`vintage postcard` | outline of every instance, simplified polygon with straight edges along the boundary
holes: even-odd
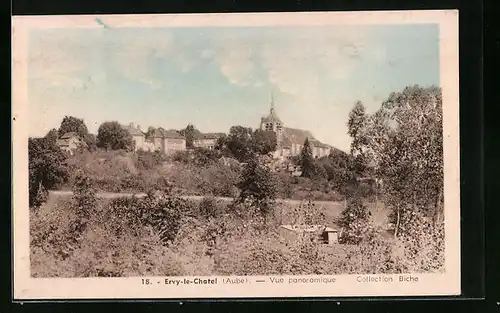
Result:
[[[13,18],[13,238],[14,298],[18,300],[140,298],[154,299],[460,295],[460,236],[458,50],[458,11],[400,11],[396,12],[349,12],[153,15],[18,16]]]

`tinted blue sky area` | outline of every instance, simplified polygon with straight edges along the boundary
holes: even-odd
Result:
[[[64,115],[71,115],[83,118],[91,132],[96,132],[99,124],[110,119],[124,123],[135,122],[145,129],[149,126],[180,129],[191,123],[204,132],[221,131],[227,132],[231,125],[242,125],[254,128],[259,126],[260,117],[268,112],[271,93],[274,93],[277,111],[286,126],[310,130],[318,139],[347,151],[350,143],[346,124],[349,111],[357,99],[364,102],[369,111],[376,110],[389,93],[413,84],[426,86],[439,84],[439,30],[437,25],[385,25],[306,27],[172,28],[133,28],[51,29],[34,31],[30,34],[29,59],[29,75],[30,135],[39,136],[58,126]]]

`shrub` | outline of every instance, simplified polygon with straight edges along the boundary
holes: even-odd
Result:
[[[65,154],[57,147],[53,141],[43,138],[30,138],[28,143],[29,165],[29,207],[38,207],[47,199],[47,191],[67,181],[69,176],[69,171],[66,160]]]
[[[410,270],[415,272],[430,271],[440,271],[444,269],[444,249],[445,245],[444,236],[444,223],[433,224],[419,211],[404,210],[401,218],[405,221],[398,234],[397,243],[399,253],[405,261],[405,266]]]
[[[71,201],[55,204],[52,208],[43,207],[36,211],[30,213],[30,246],[33,252],[39,254],[47,254],[52,260],[57,261],[64,260],[70,256],[73,251],[77,248],[78,234],[74,233],[72,227],[76,221],[77,223],[79,218],[75,211],[71,209],[72,205]],[[48,266],[48,264],[43,264],[43,266]]]
[[[73,188],[72,209],[78,218],[70,223],[71,231],[79,242],[88,225],[91,216],[95,213],[97,205],[96,192],[92,180],[82,172],[79,172],[76,177]]]
[[[346,209],[342,212],[338,222],[339,226],[342,227],[342,231],[341,235],[339,239],[342,243],[353,244],[359,244],[370,229],[371,226],[369,221],[370,213],[364,204],[363,204],[361,199],[356,197],[349,199]]]
[[[164,160],[164,156],[161,152],[157,151],[153,152],[141,150],[137,151],[137,158],[136,162],[137,168],[144,170],[147,170],[152,169],[162,164]]]
[[[192,210],[192,206],[187,200],[170,195],[160,191],[156,195],[149,194],[144,198],[139,199],[133,198],[122,198],[116,199],[110,203],[108,212],[116,217],[113,219],[122,219],[126,221],[125,227],[129,227],[133,229],[144,226],[151,226],[154,230],[158,232],[162,242],[166,243],[174,239],[180,227],[180,220],[184,214]]]
[[[204,194],[211,194],[215,196],[230,197],[234,197],[237,193],[236,189],[236,185],[238,181],[238,172],[231,168],[220,164],[215,164],[205,169],[200,172],[200,179],[197,186],[197,190]]]
[[[197,148],[187,151],[179,151],[175,153],[173,157],[174,161],[180,162],[186,164],[190,164],[194,165],[198,167],[204,167],[212,165],[218,162],[219,158],[222,156],[220,152],[216,150],[212,150],[203,148]]]
[[[259,164],[255,159],[251,159],[246,165],[242,174],[241,179],[238,185],[241,191],[240,194],[239,201],[242,202],[248,201],[258,208],[263,215],[267,215],[270,211],[275,202],[278,191],[278,186],[276,178],[269,169]]]
[[[201,216],[206,218],[215,217],[220,213],[220,209],[217,202],[213,196],[208,196],[210,197],[203,197],[198,206],[199,214],[200,212]]]

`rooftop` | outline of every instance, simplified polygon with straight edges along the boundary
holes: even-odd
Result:
[[[69,139],[73,137],[78,137],[78,135],[74,132],[68,132],[66,133],[59,138],[60,139]]]
[[[226,135],[223,133],[201,133],[197,135],[195,139],[217,139]]]

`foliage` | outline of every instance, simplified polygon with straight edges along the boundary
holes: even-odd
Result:
[[[43,138],[30,138],[28,143],[29,163],[29,203],[30,207],[38,207],[46,200],[47,191],[68,180],[69,175],[69,171],[64,153],[51,141]]]
[[[259,208],[262,214],[265,215],[270,211],[275,201],[278,191],[278,187],[276,178],[270,170],[258,163],[256,159],[250,159],[248,163],[245,166],[238,186],[241,190],[239,200],[241,202],[249,201],[254,205]]]
[[[151,151],[138,150],[136,156],[137,154],[137,162],[136,160],[137,168],[140,169],[147,170],[152,169],[162,164],[164,160],[165,159],[163,154],[159,151],[149,152]]]
[[[83,120],[76,117],[70,116],[65,116],[62,121],[60,126],[58,130],[58,135],[61,136],[69,132],[74,132],[80,137],[84,144],[84,147],[90,151],[95,151],[96,147],[96,139],[94,135],[89,133],[88,129]]]
[[[257,129],[252,135],[252,150],[256,153],[263,155],[267,154],[276,150],[277,140],[276,133],[272,131],[268,131]]]
[[[353,110],[351,116],[363,116],[362,123],[351,123],[360,127],[351,127],[350,133],[353,138],[353,150],[360,151],[365,160],[370,159],[376,176],[383,181],[382,190],[384,197],[384,201],[395,213],[391,222],[400,227],[407,227],[399,221],[395,220],[401,208],[411,204],[407,209],[416,210],[422,210],[424,215],[433,217],[435,223],[439,222],[443,209],[443,163],[442,104],[441,90],[436,87],[423,88],[418,86],[410,86],[400,92],[391,94],[378,111],[371,115],[358,114],[360,110]]]
[[[72,116],[65,116],[62,121],[58,131],[60,135],[63,135],[69,132],[73,132],[77,134],[79,136],[83,138],[84,137],[88,134],[88,130],[83,120]]]
[[[363,204],[361,198],[354,197],[350,198],[346,208],[342,213],[338,221],[338,225],[342,228],[342,232],[339,239],[342,243],[353,244],[359,244],[366,236],[370,229],[370,213],[365,205]]]
[[[198,211],[201,215],[203,217],[209,218],[213,217],[212,218],[217,216],[220,210],[218,209],[220,209],[216,200],[213,196],[209,196],[207,197],[203,197],[198,206]]]
[[[126,129],[125,129],[116,121],[111,122],[105,122],[100,125],[98,129],[97,140],[97,146],[109,150],[117,150],[121,149],[126,150],[133,150],[133,140],[131,136]]]
[[[322,165],[325,170],[327,178],[332,185],[334,189],[345,193],[345,189],[350,180],[353,176],[353,174],[350,170],[349,164],[350,160],[349,155],[341,151],[333,150],[329,156],[318,159],[318,164]]]
[[[215,164],[204,169],[200,173],[200,177],[197,184],[196,189],[203,194],[210,194],[216,196],[229,197],[233,197],[237,196],[237,188],[236,186],[238,182],[239,176],[239,172],[230,167],[219,164]]]
[[[185,128],[179,131],[180,134],[186,138],[186,147],[189,148],[193,148],[193,142],[196,136],[198,136],[200,133],[201,135],[200,131],[195,128],[194,125],[190,124],[188,124]]]
[[[87,133],[83,138],[83,140],[85,144],[87,150],[91,152],[95,152],[97,149],[97,140],[95,135],[90,133]]]
[[[192,164],[196,166],[204,167],[216,164],[221,156],[221,152],[217,150],[213,150],[202,148],[195,148],[188,151],[179,151],[175,153],[173,157],[174,161],[181,162],[185,164]]]
[[[47,140],[48,144],[56,146],[57,140],[60,136],[59,137],[59,133],[57,129],[52,129],[45,135],[44,139]]]
[[[126,227],[138,233],[138,228],[149,226],[153,228],[159,235],[163,243],[167,243],[174,239],[180,227],[180,221],[183,215],[192,209],[191,204],[186,200],[160,191],[155,194],[149,194],[143,198],[119,198],[112,201],[109,205],[107,217],[111,222],[116,219],[126,220],[128,224],[117,223],[122,227]]]
[[[310,178],[314,177],[315,173],[314,159],[312,153],[312,149],[308,138],[306,138],[301,152],[299,162],[299,166],[301,167],[302,173],[301,177],[306,177]]]
[[[225,143],[224,144],[227,148],[237,160],[241,162],[245,162],[253,157],[252,134],[252,129],[247,127],[239,126],[231,126],[229,134],[225,139]]]

